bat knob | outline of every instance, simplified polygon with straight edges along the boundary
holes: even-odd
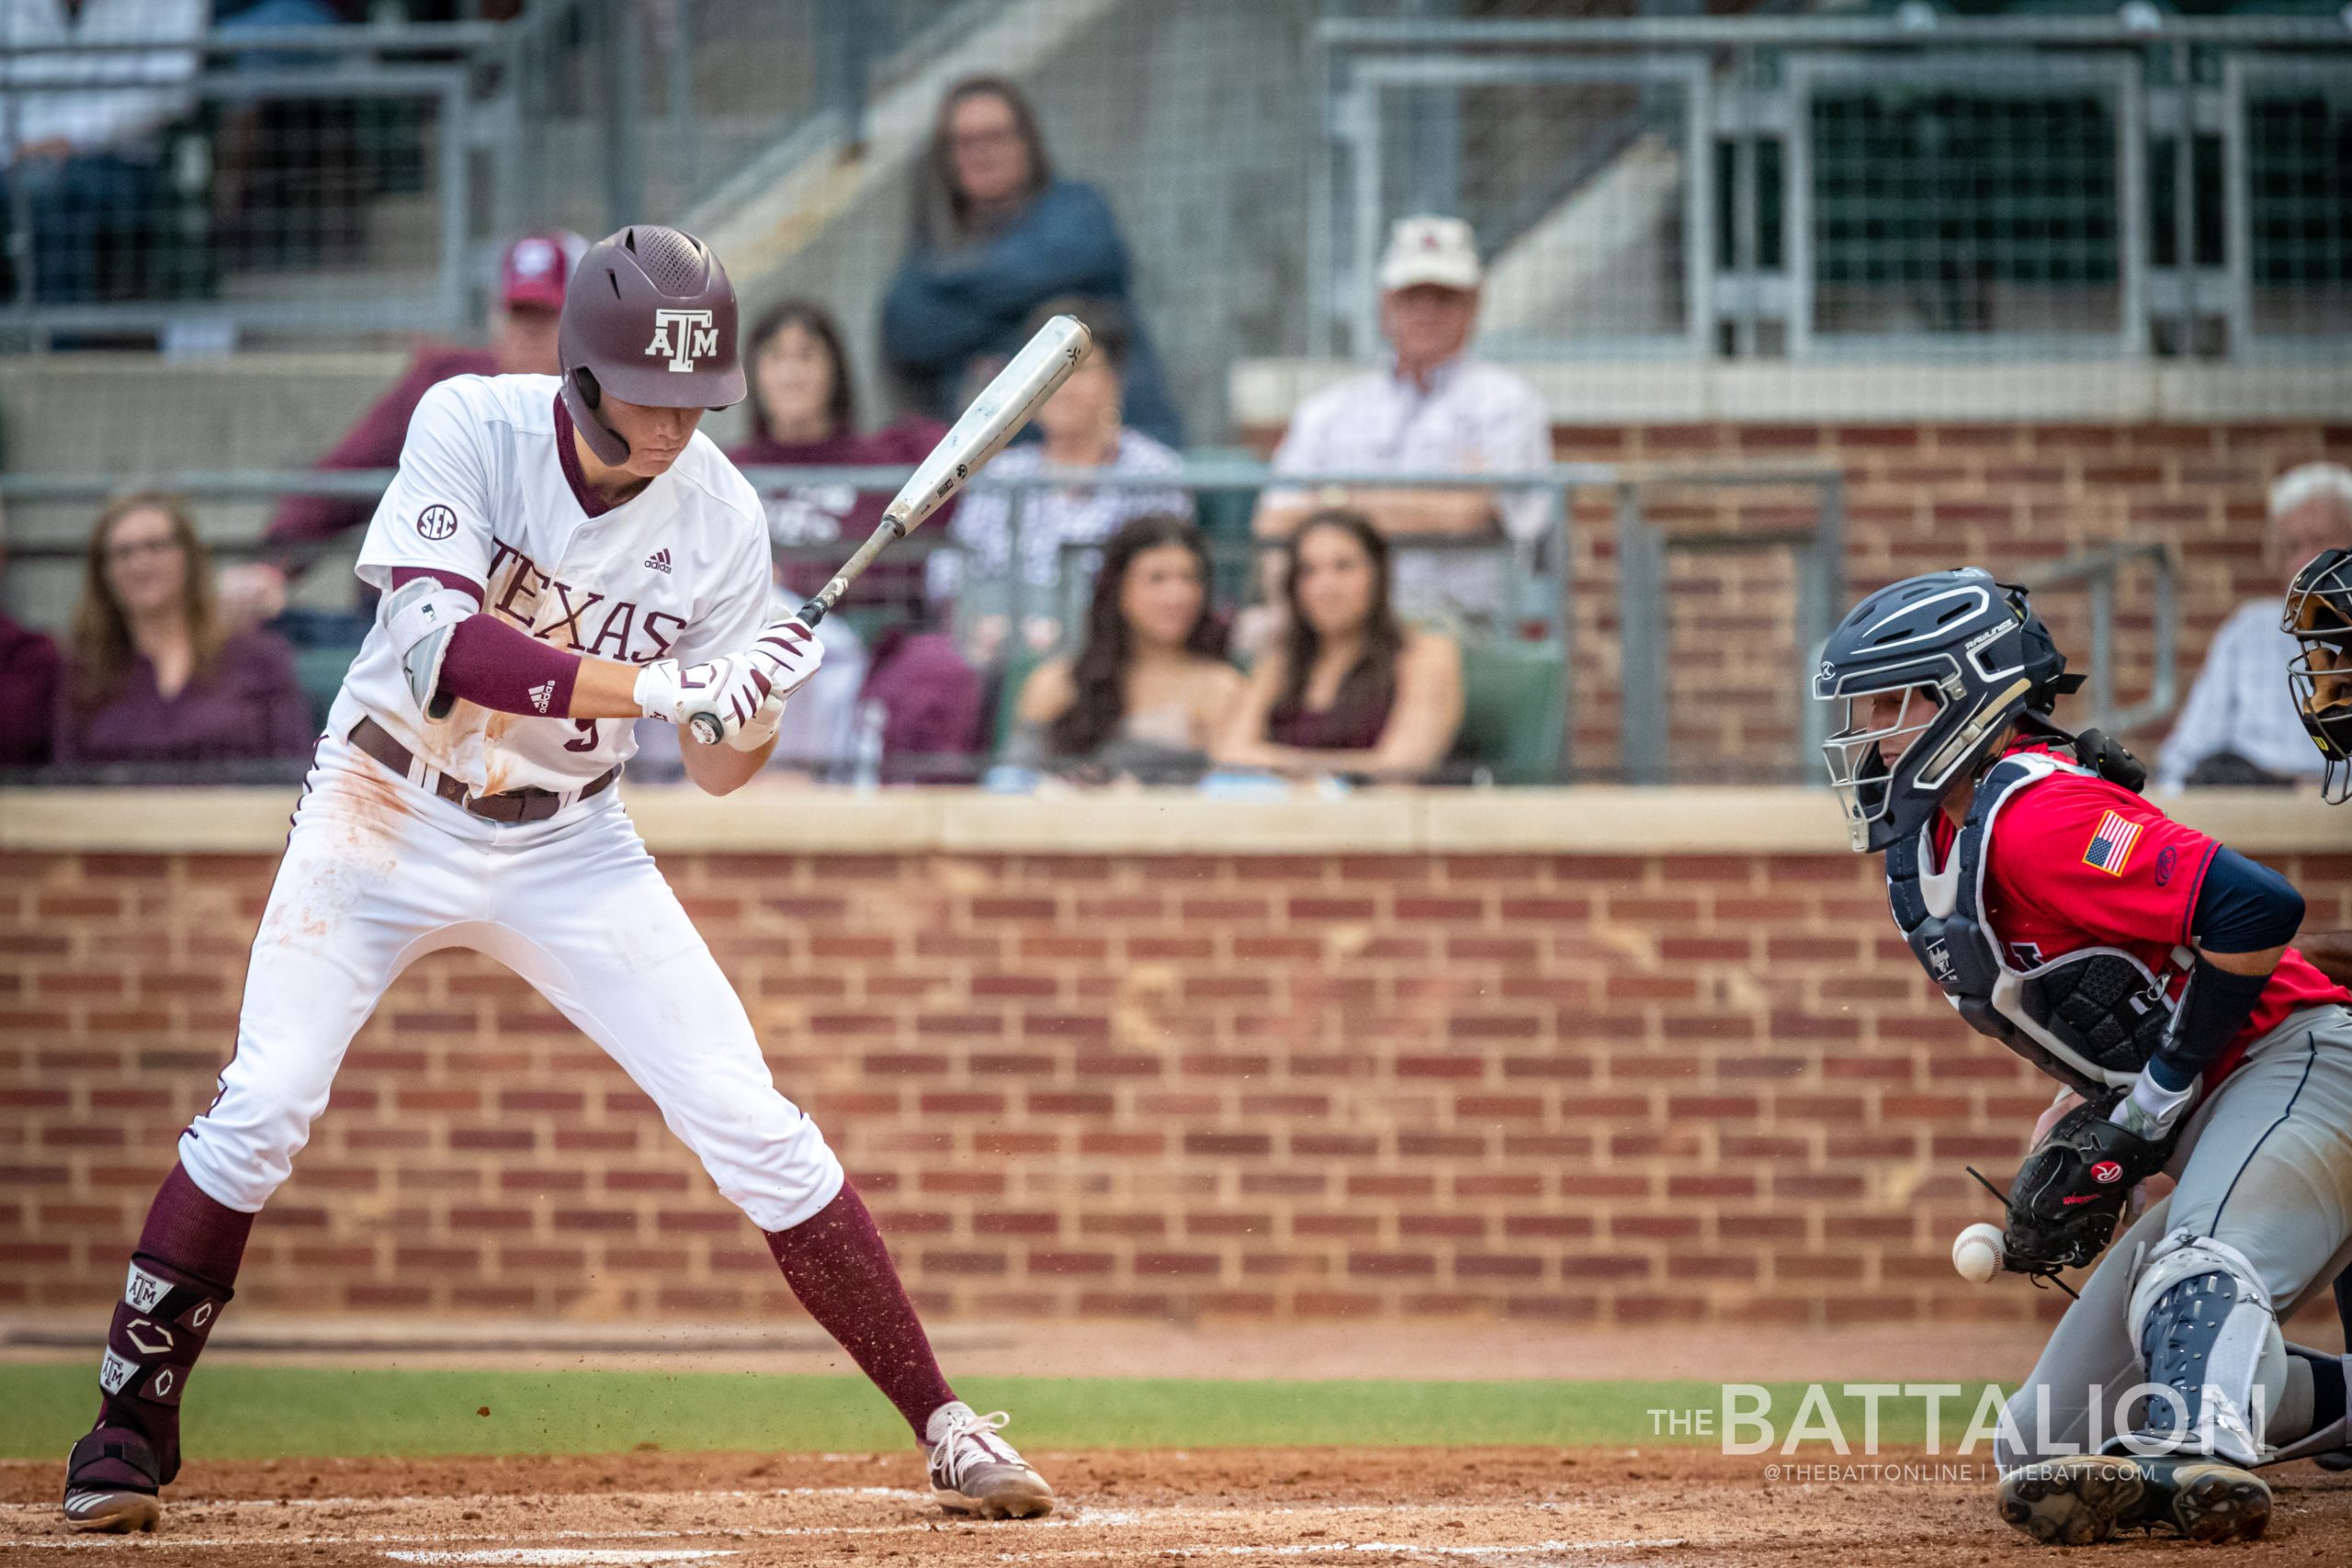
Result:
[[[707,745],[718,745],[724,739],[723,724],[714,716],[705,713],[692,716],[688,724],[697,739]]]

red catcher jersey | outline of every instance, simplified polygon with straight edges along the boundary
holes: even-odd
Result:
[[[2101,778],[2060,773],[2021,788],[1996,815],[1986,855],[1984,914],[2009,964],[2030,968],[2086,946],[2110,945],[2129,952],[2164,979],[2177,1000],[2190,971],[2193,915],[2218,841],[2176,822],[2143,797]],[[2290,946],[2247,1022],[2205,1074],[2209,1089],[2234,1069],[2247,1046],[2296,1011],[2333,1002],[2352,1003],[2352,992],[2335,985]],[[1939,811],[1931,825],[1939,866],[1957,835],[1950,818]],[[2064,752],[2037,742],[2010,751],[2041,751],[2072,761]]]

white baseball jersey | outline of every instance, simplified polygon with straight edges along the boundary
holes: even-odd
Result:
[[[484,589],[482,610],[569,652],[640,664],[667,657],[690,664],[748,647],[767,621],[773,556],[757,492],[707,437],[698,432],[673,467],[626,502],[592,517],[567,471],[557,438],[557,377],[457,377],[428,389],[411,423],[396,477],[373,515],[356,570],[364,580],[388,592],[395,569],[424,569],[460,576]],[[483,795],[532,786],[561,792],[580,788],[634,752],[633,720],[544,718],[494,712],[460,700],[446,721],[428,721],[412,696],[389,634],[379,618],[349,671],[328,721],[339,738],[369,715],[429,765]]]

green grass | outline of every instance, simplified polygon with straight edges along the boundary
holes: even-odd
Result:
[[[856,1377],[707,1372],[334,1370],[233,1364],[203,1367],[183,1413],[187,1448],[209,1457],[595,1453],[652,1445],[667,1450],[878,1451],[905,1445],[906,1428],[871,1386]],[[1012,1410],[1013,1440],[1032,1450],[1371,1444],[1626,1446],[1718,1442],[1714,1435],[1668,1437],[1654,1431],[1650,1409],[1717,1409],[1723,1397],[1716,1384],[1681,1382],[1230,1382],[1170,1379],[959,1379],[957,1392],[978,1408]],[[59,1459],[88,1424],[96,1401],[94,1364],[0,1362],[0,1458]],[[1925,1422],[1916,1401],[1887,1401],[1880,1438],[1890,1444],[1919,1441]],[[1946,1442],[1954,1442],[1983,1386],[1973,1384],[1944,1411]],[[1772,1412],[1785,1434],[1803,1385],[1774,1384]],[[1861,1449],[1860,1401],[1832,1400],[1849,1441]],[[1807,1442],[1807,1454],[1827,1454],[1826,1443]]]

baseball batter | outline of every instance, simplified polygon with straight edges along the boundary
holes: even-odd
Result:
[[[2103,1248],[2134,1185],[2162,1169],[2177,1183],[2109,1249],[2008,1407],[1997,1447],[2001,1517],[2041,1540],[2079,1545],[2125,1528],[2164,1528],[2203,1540],[2253,1539],[2266,1529],[2271,1499],[2256,1466],[2347,1450],[2346,1359],[2284,1343],[2278,1321],[2352,1262],[2352,997],[2289,945],[2303,916],[2302,897],[2278,874],[2176,823],[2139,795],[2139,764],[2095,731],[2074,737],[2050,722],[2055,698],[2079,685],[2020,591],[1969,568],[1905,580],[1864,599],[1829,638],[1813,694],[1845,705],[1846,724],[1825,746],[1856,849],[1884,852],[1894,914],[1913,952],[1965,1020],[2085,1096],[2030,1153],[2011,1189],[2003,1261],[2024,1273],[2086,1264]]]
[[[744,1010],[640,840],[615,789],[638,717],[715,720],[718,744],[680,733],[688,776],[713,795],[736,789],[765,761],[786,698],[818,669],[821,648],[797,620],[769,625],[770,550],[756,492],[696,428],[703,412],[741,400],[734,292],[715,254],[684,232],[640,225],[592,246],[573,275],[560,315],[560,376],[463,377],[433,388],[416,411],[393,482],[372,519],[356,570],[384,592],[377,620],[334,706],[254,945],[235,1046],[212,1105],[187,1128],[134,1251],[100,1370],[101,1409],[68,1460],[64,1514],[79,1530],[153,1529],[180,1461],[178,1413],[189,1373],[232,1293],[252,1219],[288,1178],[353,1036],[401,971],[427,953],[456,945],[489,953],[524,976],[628,1071],[732,1202],[761,1228],[791,1289],[908,1420],[925,1452],[934,1494],[947,1508],[1020,1517],[1049,1510],[1051,1488],[946,1383],[872,1219],[820,1132],[775,1087]]]

